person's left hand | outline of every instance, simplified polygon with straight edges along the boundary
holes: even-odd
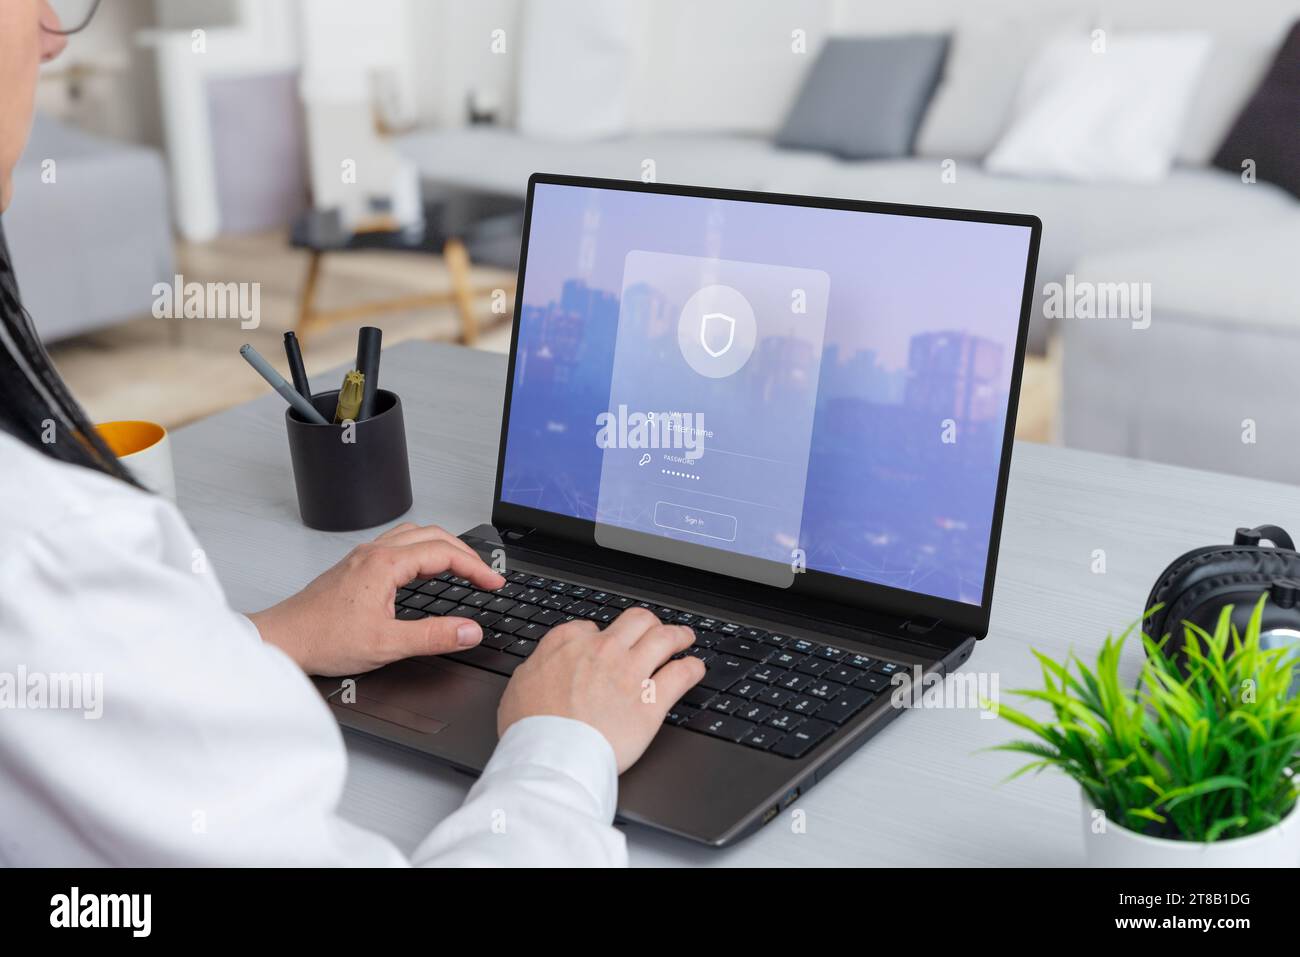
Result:
[[[482,637],[480,625],[465,618],[430,617],[411,621],[396,620],[394,604],[395,590],[418,577],[431,577],[449,569],[486,591],[504,586],[504,578],[490,569],[468,545],[439,527],[404,523],[357,547],[342,560],[290,598],[262,612],[249,615],[265,641],[281,648],[309,674],[327,676],[348,675],[368,671],[402,658],[459,651],[478,644]]]

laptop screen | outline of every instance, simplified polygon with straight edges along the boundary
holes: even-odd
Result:
[[[807,570],[974,605],[981,605],[994,532],[1000,471],[1033,230],[1025,225],[541,181],[534,184],[501,475],[501,501],[592,522],[598,544],[784,587]]]

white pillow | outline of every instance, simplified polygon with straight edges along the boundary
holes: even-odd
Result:
[[[1019,83],[1027,66],[1046,41],[1065,32],[1077,32],[1080,36],[1088,34],[1087,16],[1054,14],[1030,13],[1007,17],[974,16],[959,24],[952,35],[941,82],[934,94],[917,135],[915,151],[918,155],[936,157],[983,157],[993,148],[1012,117]]]
[[[1174,157],[1187,108],[1210,49],[1209,36],[1201,32],[1105,34],[1104,52],[1093,52],[1094,40],[1073,35],[1056,37],[1045,45],[1027,69],[1020,85],[1013,122],[985,161],[986,169],[996,172],[1091,181],[1151,182],[1165,178]]]
[[[639,4],[598,0],[533,0],[523,5],[522,48],[518,78],[518,100],[517,129],[530,136],[556,140],[587,140],[615,136],[628,131]]]

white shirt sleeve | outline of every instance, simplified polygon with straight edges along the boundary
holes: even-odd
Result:
[[[307,677],[279,650],[262,642],[248,619],[230,610],[177,512],[167,503],[132,491],[38,528],[0,536],[0,671],[21,666],[27,676],[79,675],[102,684],[98,717],[90,709],[19,707],[15,700],[0,715],[0,863],[15,865],[624,865],[625,837],[613,827],[617,782],[613,749],[597,731],[580,722],[554,717],[529,717],[509,729],[463,806],[432,831],[409,860],[385,838],[344,821],[337,812],[345,778],[346,754],[337,724]]]

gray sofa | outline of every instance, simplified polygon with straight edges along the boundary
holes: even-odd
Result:
[[[15,172],[15,196],[3,219],[24,302],[43,340],[49,342],[150,313],[155,282],[171,282],[175,270],[164,164],[157,151],[112,141],[77,130],[49,117],[37,115],[27,149]],[[54,160],[52,183],[43,174],[47,160]]]
[[[824,154],[782,149],[764,138],[706,134],[653,134],[590,142],[554,141],[529,138],[509,129],[472,127],[424,131],[407,136],[400,144],[428,184],[522,194],[529,174],[539,171],[633,179],[640,179],[644,160],[653,159],[657,181],[873,200],[1021,212],[1040,216],[1044,225],[1037,280],[1039,291],[1049,282],[1062,282],[1083,260],[1102,254],[1122,254],[1190,235],[1214,236],[1226,229],[1300,219],[1300,202],[1281,189],[1266,183],[1243,184],[1237,176],[1208,167],[1178,167],[1158,184],[1088,183],[1025,179],[986,173],[978,161],[957,161],[955,182],[943,182],[939,159],[923,157],[878,161],[841,161]],[[1044,353],[1052,323],[1040,313],[1044,298],[1040,295],[1030,343],[1031,351]],[[1076,433],[1080,445],[1091,447],[1087,431]]]
[[[1294,276],[1300,259],[1300,217],[1293,213],[1270,222],[1241,221],[1218,230],[1197,232],[1151,245],[1089,255],[1078,264],[1078,280],[1093,282],[1150,282],[1150,326],[1112,319],[1074,319],[1061,322],[1064,380],[1063,439],[1071,446],[1295,483],[1300,480],[1300,289]]]

